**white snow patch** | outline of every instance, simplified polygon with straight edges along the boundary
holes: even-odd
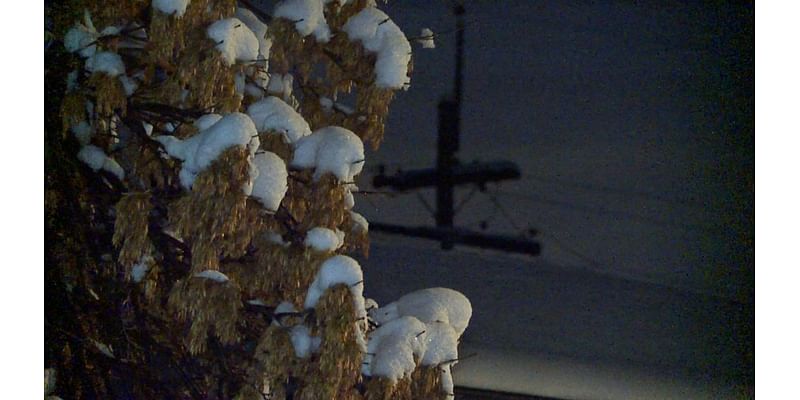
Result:
[[[207,36],[217,43],[216,47],[222,55],[224,60],[230,65],[240,62],[249,63],[255,61],[259,53],[259,42],[256,36],[245,23],[236,18],[230,18],[219,20],[210,25],[207,30]]]
[[[139,86],[139,82],[135,79],[127,76],[128,75],[120,75],[119,78],[123,86],[126,96],[129,97],[137,90]]]
[[[310,135],[302,138],[295,143],[295,150],[291,166],[299,168],[315,168],[314,179],[318,179],[326,173],[332,173],[342,182],[351,182],[357,174],[361,172],[364,162],[364,148],[361,139],[351,131],[340,127],[331,126],[319,129]]]
[[[87,145],[82,147],[77,156],[79,160],[87,164],[92,170],[97,171],[101,169],[111,173],[121,180],[125,178],[125,173],[121,166],[113,159],[107,156],[103,150],[96,146],[92,145]]]
[[[259,200],[264,207],[271,211],[277,211],[280,204],[288,188],[287,184],[288,174],[285,162],[277,155],[271,152],[264,151],[256,154],[253,161],[258,171],[254,183],[251,196]]]
[[[223,283],[229,280],[228,276],[223,273],[219,271],[213,270],[207,270],[194,274],[194,277],[207,279],[212,280],[219,283]]]
[[[283,301],[277,306],[273,312],[273,319],[271,324],[277,326],[285,326],[282,322],[281,314],[287,314],[296,313],[297,311],[293,304],[287,301]]]
[[[91,57],[96,51],[96,45],[92,44],[97,40],[98,36],[97,32],[92,30],[81,24],[77,24],[69,29],[64,36],[64,45],[67,51],[72,53],[77,52],[81,56],[85,58]]]
[[[367,7],[349,19],[342,28],[351,41],[360,41],[366,50],[377,54],[375,69],[377,86],[387,88],[406,88],[410,82],[408,76],[408,65],[411,58],[411,47],[405,35],[400,29],[385,13],[374,7]]]
[[[325,43],[329,41],[331,34],[330,29],[324,16],[324,5],[322,0],[283,0],[274,7],[273,18],[283,18],[295,22],[295,27],[302,37],[313,33],[318,42]]]
[[[73,70],[67,75],[66,82],[66,88],[68,92],[72,91],[73,90],[77,87],[78,83],[79,71],[77,70]]]
[[[450,395],[454,395],[454,383],[451,370],[451,364],[441,366],[441,384],[442,390],[446,393]]]
[[[458,335],[451,325],[443,322],[433,322],[426,324],[425,346],[426,350],[420,361],[421,364],[427,366],[436,366],[447,361],[455,362],[458,357]]]
[[[160,11],[165,14],[170,15],[174,15],[177,19],[183,16],[191,0],[152,0],[152,7]]]
[[[266,232],[267,240],[271,243],[285,247],[288,247],[291,243],[284,241],[282,236],[279,233],[275,232],[268,232],[267,234]]]
[[[422,28],[418,41],[424,49],[431,49],[435,48],[434,33],[428,28]]]
[[[437,287],[419,290],[405,295],[396,301],[370,312],[370,316],[378,323],[382,324],[403,316],[413,316],[426,323],[443,322],[451,325],[460,338],[468,324],[472,314],[472,308],[468,299],[460,292],[450,289]]]
[[[317,337],[311,336],[309,328],[305,324],[300,324],[292,327],[290,331],[290,337],[297,357],[302,358],[307,358],[312,353],[318,351],[321,343],[321,338]]]
[[[286,74],[278,74],[274,73],[269,76],[269,80],[266,89],[269,94],[279,95],[285,101],[290,101],[293,89],[293,75],[288,73]]]
[[[254,34],[258,40],[259,44],[259,59],[268,60],[272,43],[271,39],[267,37],[268,30],[268,26],[255,15],[251,10],[239,6],[236,10],[235,17],[244,23]]]
[[[256,128],[258,132],[273,131],[283,132],[286,143],[293,143],[303,137],[311,134],[311,130],[308,123],[304,120],[302,116],[286,103],[277,97],[271,96],[260,100],[250,105],[247,110],[247,113],[255,123]]]
[[[195,120],[193,124],[199,131],[203,131],[209,128],[215,124],[222,119],[222,115],[218,114],[212,114],[207,114],[200,117]]]
[[[149,136],[151,136],[153,131],[153,125],[148,123],[144,121],[142,121],[142,125],[146,135]]]
[[[427,327],[416,318],[408,316],[393,320],[379,327],[369,335],[369,340],[362,367],[362,374],[369,376],[376,376],[388,378],[393,382],[411,374],[416,367],[415,358],[422,358],[426,350],[425,336]]]
[[[307,309],[315,307],[319,299],[326,290],[331,287],[340,284],[344,284],[348,286],[353,295],[356,306],[357,317],[362,317],[366,315],[364,308],[363,287],[363,276],[361,268],[357,261],[348,256],[340,255],[336,255],[324,261],[314,280],[308,290],[305,301],[304,306]]]
[[[141,282],[147,273],[150,269],[154,262],[152,255],[148,254],[142,256],[137,263],[133,265],[131,272],[131,277],[133,281],[137,283]]]
[[[266,303],[262,300],[257,298],[255,299],[251,299],[247,301],[248,304],[258,306],[266,306]]]
[[[247,115],[239,113],[232,113],[220,118],[214,123],[210,123],[218,117],[203,116],[195,122],[203,126],[212,124],[188,139],[181,140],[173,136],[160,136],[153,138],[162,144],[169,155],[183,161],[179,177],[184,188],[190,189],[197,175],[210,165],[224,150],[234,146],[247,146],[253,155],[259,144],[255,127],[252,121]]]
[[[337,229],[335,231],[324,227],[315,227],[307,232],[304,242],[305,246],[310,247],[319,252],[332,252],[341,247],[344,243],[345,233]]]
[[[93,133],[91,125],[86,121],[82,121],[79,123],[71,126],[70,129],[77,139],[81,145],[87,145],[90,143]]]
[[[97,72],[101,72],[113,77],[125,74],[125,66],[121,58],[118,54],[112,52],[104,51],[95,54],[87,59],[85,63],[85,67],[87,71],[95,73]]]
[[[365,217],[358,213],[350,210],[350,216],[355,225],[355,228],[360,229],[361,232],[368,232],[369,228],[369,224]]]

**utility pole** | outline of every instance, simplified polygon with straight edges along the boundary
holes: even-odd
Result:
[[[409,227],[370,222],[371,229],[385,232],[432,239],[440,241],[442,249],[448,250],[453,248],[456,243],[473,246],[537,255],[541,252],[539,243],[523,238],[482,234],[455,227],[454,189],[457,185],[474,184],[483,189],[486,183],[519,178],[521,174],[517,165],[508,161],[500,161],[462,164],[457,160],[460,138],[461,107],[463,90],[464,26],[463,16],[465,11],[462,1],[456,1],[452,10],[456,18],[456,66],[453,93],[448,97],[443,98],[438,105],[438,131],[436,168],[399,172],[392,176],[385,176],[381,167],[381,173],[373,178],[373,186],[377,188],[386,187],[402,191],[432,186],[436,188],[436,227]]]

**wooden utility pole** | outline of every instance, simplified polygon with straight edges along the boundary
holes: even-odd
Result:
[[[459,149],[462,94],[463,90],[464,15],[465,11],[462,2],[456,2],[453,11],[456,18],[456,67],[453,94],[441,100],[438,106],[438,125],[437,160],[435,168],[398,172],[392,176],[384,175],[383,170],[372,180],[375,188],[386,187],[402,191],[434,186],[436,190],[436,227],[409,227],[371,222],[371,229],[385,232],[432,239],[441,241],[441,249],[450,250],[457,243],[465,245],[537,255],[541,252],[539,243],[523,238],[478,233],[455,227],[454,189],[457,185],[474,184],[483,189],[486,183],[520,178],[521,174],[517,165],[510,161],[476,162],[468,164],[461,164],[456,157]]]

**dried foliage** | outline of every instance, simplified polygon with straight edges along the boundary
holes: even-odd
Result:
[[[227,65],[205,32],[209,24],[235,14],[236,0],[192,0],[182,18],[152,10],[151,0],[70,0],[47,6],[48,33],[60,41],[71,27],[91,21],[98,31],[109,26],[121,27],[120,32],[100,37],[90,45],[121,55],[128,76],[135,76],[139,85],[131,96],[119,78],[99,72],[86,74],[79,55],[65,53],[59,43],[47,52],[47,176],[46,185],[48,321],[46,362],[61,373],[56,393],[65,398],[132,398],[285,399],[437,398],[439,381],[435,370],[419,369],[413,377],[391,385],[380,379],[365,380],[360,374],[363,355],[358,338],[366,334],[367,322],[357,319],[351,290],[343,284],[325,291],[316,308],[273,321],[273,309],[286,300],[302,311],[308,288],[330,252],[316,252],[302,245],[306,231],[319,226],[346,232],[343,252],[369,252],[368,233],[352,221],[344,202],[350,182],[342,182],[329,174],[315,181],[311,170],[290,171],[287,192],[277,212],[267,210],[241,190],[248,180],[253,155],[241,145],[228,148],[197,176],[190,190],[183,188],[177,176],[181,166],[152,136],[170,134],[185,140],[199,133],[193,122],[207,113],[244,112],[257,97],[236,92],[237,76],[254,83],[267,73],[294,75],[293,93],[286,98],[314,129],[334,125],[349,129],[377,149],[394,91],[375,87],[375,57],[340,31],[345,21],[370,3],[366,0],[326,3],[325,16],[334,35],[327,44],[299,35],[292,20],[270,20],[268,35],[273,44],[268,62]],[[125,171],[124,179],[91,170],[74,158],[80,147],[69,130],[83,121],[91,127],[90,142],[112,156]],[[296,357],[289,332],[292,326],[303,323],[320,339],[320,349],[307,358]],[[279,131],[260,132],[260,151],[271,151],[290,164],[294,148]],[[210,269],[227,275],[225,282],[195,276]],[[74,70],[74,88],[65,91],[66,75]],[[333,100],[333,109],[320,106],[322,97]],[[133,282],[133,267],[138,265],[141,282]]]

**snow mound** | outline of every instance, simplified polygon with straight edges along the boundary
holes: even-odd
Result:
[[[288,188],[287,183],[288,174],[285,163],[280,157],[273,153],[264,151],[256,154],[253,161],[258,172],[253,185],[251,196],[255,197],[266,209],[276,212]]]
[[[92,145],[86,145],[81,148],[77,155],[78,159],[88,165],[92,170],[97,171],[102,169],[116,176],[118,179],[123,180],[125,176],[125,173],[121,166],[113,159],[107,156],[103,150],[96,146]]]
[[[472,314],[472,308],[468,299],[460,292],[445,288],[429,288],[416,291],[405,295],[396,301],[378,309],[371,310],[370,315],[377,323],[382,324],[403,316],[413,316],[426,323],[442,322],[452,326],[458,337],[462,335],[468,324]]]
[[[174,15],[177,19],[183,16],[191,0],[152,0],[152,7],[167,15]]]
[[[394,383],[398,380],[411,374],[416,367],[415,358],[420,359],[426,351],[425,337],[427,333],[427,326],[414,317],[406,316],[391,321],[381,326],[371,333],[362,366],[362,374],[369,376],[376,376],[388,378]]]
[[[283,132],[286,142],[293,143],[303,137],[311,134],[311,130],[308,123],[304,120],[302,116],[286,103],[277,97],[270,96],[260,100],[250,105],[247,110],[247,113],[255,123],[258,132],[273,131]]]
[[[319,252],[332,252],[341,247],[344,243],[345,233],[337,229],[333,230],[322,227],[315,227],[307,232],[304,242],[305,246],[310,247]]]
[[[408,65],[411,58],[411,47],[405,35],[400,29],[385,13],[374,7],[367,7],[349,19],[342,28],[351,41],[360,41],[366,50],[377,54],[377,58],[375,66],[376,78],[376,86],[381,87],[398,89],[407,87],[410,82],[408,76]]]
[[[98,72],[104,73],[112,77],[116,77],[125,74],[125,66],[121,58],[118,54],[111,52],[106,51],[93,54],[94,55],[86,59],[85,66],[86,70],[93,73]]]
[[[300,35],[305,37],[313,33],[318,42],[325,43],[329,41],[331,34],[330,29],[324,16],[324,5],[322,0],[283,0],[274,7],[273,18],[283,18],[295,22],[295,27]]]
[[[252,121],[247,115],[239,113],[232,113],[220,118],[214,123],[210,122],[217,117],[211,117],[202,121],[198,120],[201,126],[211,125],[188,139],[181,140],[173,136],[160,136],[153,138],[162,144],[169,155],[183,161],[179,176],[183,187],[190,190],[197,175],[210,165],[224,150],[234,146],[247,146],[253,154],[259,143],[255,126]]]
[[[315,168],[314,179],[318,179],[326,173],[332,173],[342,182],[351,182],[356,175],[361,172],[364,162],[364,148],[361,139],[352,132],[344,128],[332,126],[319,129],[310,135],[302,138],[295,143],[295,149],[291,166],[299,168]]]
[[[256,60],[258,56],[260,43],[256,36],[247,25],[237,18],[229,18],[227,19],[219,20],[210,25],[207,30],[207,36],[217,43],[216,48],[221,53],[223,58],[229,66],[239,62],[249,63]]]

